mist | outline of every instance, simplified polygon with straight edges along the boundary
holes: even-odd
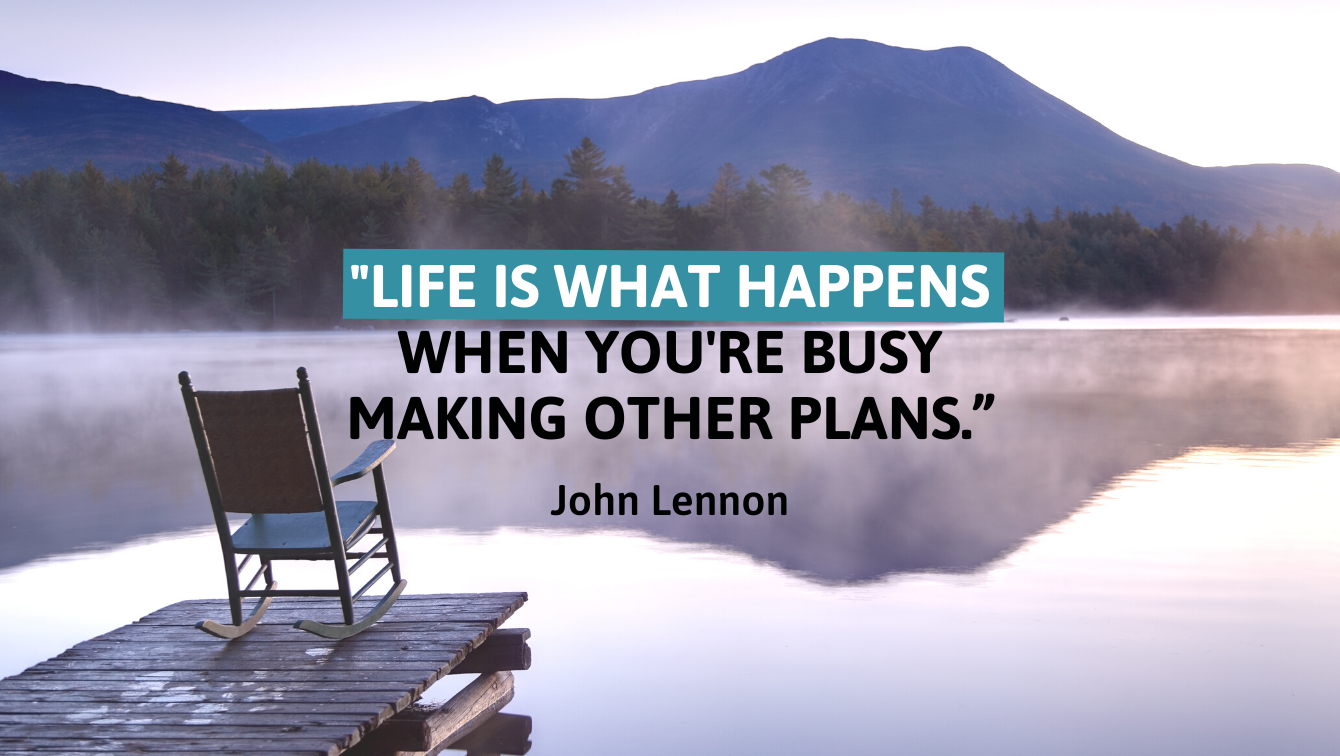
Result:
[[[804,374],[799,364],[802,330],[785,331],[781,376],[702,370],[687,378],[664,369],[636,376],[614,363],[606,375],[594,373],[594,352],[578,330],[569,333],[569,373],[482,374],[472,359],[467,373],[407,374],[394,333],[11,337],[0,340],[0,371],[9,399],[0,432],[0,505],[13,520],[0,536],[4,566],[66,551],[211,524],[210,513],[175,377],[187,368],[199,389],[255,389],[293,385],[298,364],[311,372],[329,460],[340,467],[381,432],[364,429],[360,441],[349,438],[349,397],[392,397],[398,412],[416,395],[431,409],[437,396],[525,397],[562,396],[568,436],[555,442],[538,438],[427,439],[416,431],[401,440],[386,469],[398,527],[488,532],[503,527],[581,530],[623,529],[739,552],[821,583],[858,583],[906,572],[972,572],[983,568],[1045,528],[1069,516],[1113,478],[1193,448],[1304,446],[1340,436],[1340,332],[1333,330],[1080,330],[1015,328],[946,330],[935,349],[932,373]],[[632,424],[615,441],[594,440],[584,429],[584,408],[595,396],[664,396],[764,396],[772,405],[772,439],[638,438]],[[827,439],[819,422],[793,441],[787,420],[789,396],[835,397],[848,424],[863,397],[958,397],[956,413],[973,438]],[[787,516],[651,516],[651,486],[662,486],[662,507],[675,492],[784,491],[789,501]],[[589,493],[598,481],[606,491],[635,491],[639,498],[639,516],[552,516],[559,485]],[[975,393],[995,394],[990,411],[970,411]],[[361,482],[339,489],[340,498],[362,498]]]
[[[781,164],[750,178],[723,164],[706,203],[683,205],[673,191],[660,201],[636,195],[621,166],[609,165],[599,147],[585,139],[567,155],[568,174],[539,190],[495,156],[483,166],[482,185],[463,172],[442,185],[412,159],[404,165],[354,168],[308,161],[287,169],[272,162],[257,170],[225,167],[193,171],[174,157],[130,179],[108,178],[92,163],[68,174],[48,170],[0,180],[0,331],[41,333],[327,329],[341,324],[342,250],[384,248],[980,251],[1005,253],[1005,305],[1015,314],[1071,307],[1115,312],[1340,313],[1340,232],[1219,228],[1191,217],[1151,229],[1123,209],[999,217],[988,207],[944,208],[923,197],[913,213],[892,186],[886,205],[826,192],[815,198],[804,169]]]

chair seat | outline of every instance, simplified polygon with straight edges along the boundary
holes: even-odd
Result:
[[[288,514],[255,514],[231,536],[235,550],[240,553],[295,552],[306,551],[330,551],[331,545],[324,512]],[[338,501],[336,505],[341,532],[347,549],[366,532],[376,514],[377,501]]]

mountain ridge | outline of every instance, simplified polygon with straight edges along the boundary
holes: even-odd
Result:
[[[269,157],[284,165],[281,150],[262,136],[225,115],[201,108],[121,94],[100,87],[35,80],[0,70],[0,172],[21,173],[53,167],[65,171],[76,169],[91,161],[107,174],[127,176],[157,165],[171,153],[192,166],[236,165],[258,167]]]
[[[219,112],[245,125],[273,142],[306,135],[341,127],[422,104],[425,101],[403,101],[374,104],[271,110],[236,110]]]
[[[124,95],[98,88],[0,75],[0,171],[23,172],[52,166],[69,171],[91,160],[109,174],[128,176],[164,159],[170,151],[192,166],[261,166],[268,157],[286,166],[308,158],[350,165],[401,163],[413,156],[445,186],[459,172],[478,177],[488,156],[496,152],[540,189],[567,171],[564,155],[586,136],[603,148],[610,163],[626,165],[628,179],[638,193],[657,198],[675,189],[686,202],[704,201],[721,165],[731,161],[746,178],[780,162],[806,170],[815,192],[834,191],[885,203],[895,188],[909,201],[927,195],[943,206],[987,205],[1000,213],[1127,209],[1148,226],[1192,215],[1216,225],[1340,226],[1340,172],[1304,165],[1194,166],[1128,140],[981,52],[964,46],[924,52],[861,40],[827,38],[794,49],[733,74],[660,86],[636,94],[604,99],[549,98],[494,103],[482,97],[320,108],[221,113]]]
[[[1306,182],[1301,171],[1286,167],[1266,171],[1197,167],[1132,142],[1014,73],[992,57],[966,46],[926,52],[832,37],[805,45],[731,75],[656,87],[637,94],[605,99],[556,98],[494,103],[479,97],[430,102],[395,114],[279,143],[290,157],[373,164],[403,161],[411,152],[444,184],[457,171],[477,176],[489,154],[497,152],[540,187],[567,169],[561,157],[585,135],[599,143],[612,163],[626,165],[629,180],[639,192],[659,197],[673,188],[687,201],[704,200],[721,164],[732,161],[747,177],[780,161],[807,170],[816,191],[844,191],[860,199],[886,200],[894,188],[910,199],[926,195],[945,206],[989,205],[1000,212],[1049,212],[1053,207],[1106,211],[1119,204],[1150,225],[1191,214],[1217,225],[1340,225],[1340,181],[1340,174],[1315,166]]]

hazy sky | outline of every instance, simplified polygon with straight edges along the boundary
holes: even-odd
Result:
[[[0,2],[0,68],[29,77],[95,85],[130,94],[217,109],[282,108],[481,96],[497,102],[540,97],[598,97],[631,94],[659,85],[732,73],[805,43],[828,36],[860,38],[924,50],[963,45],[979,49],[1128,138],[1196,165],[1266,162],[1314,163],[1340,170],[1337,30],[1340,26],[1340,1],[1209,2],[1129,0],[1121,3],[1048,2],[1036,0],[996,3],[951,0],[906,2],[750,0],[527,2],[264,2],[194,3],[178,0]]]

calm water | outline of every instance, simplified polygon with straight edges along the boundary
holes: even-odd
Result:
[[[412,592],[528,590],[532,600],[512,623],[533,628],[534,668],[519,675],[513,712],[534,716],[533,753],[1005,753],[1330,754],[1340,746],[1340,384],[1340,319],[1079,321],[946,331],[935,349],[932,373],[804,375],[791,358],[783,375],[595,372],[582,330],[570,329],[571,371],[564,375],[405,374],[394,333],[0,338],[0,508],[7,524],[0,532],[0,673],[7,675],[171,601],[224,594],[217,545],[174,374],[189,368],[201,389],[288,386],[299,363],[311,370],[331,462],[340,466],[366,443],[348,439],[348,397],[422,397],[559,395],[567,399],[568,439],[404,440],[388,463],[388,479]],[[586,401],[599,396],[766,396],[773,405],[773,440],[660,438],[595,441],[580,427]],[[789,439],[787,396],[835,397],[850,419],[861,396],[955,396],[973,439],[827,440],[816,424],[798,442]],[[652,517],[645,497],[655,483],[667,491],[786,491],[790,511],[783,517]],[[645,510],[640,517],[551,517],[559,483],[589,491],[597,480],[607,489],[638,491]],[[789,358],[801,350],[800,331],[788,331],[781,345]],[[995,393],[990,411],[970,412],[973,394]]]

